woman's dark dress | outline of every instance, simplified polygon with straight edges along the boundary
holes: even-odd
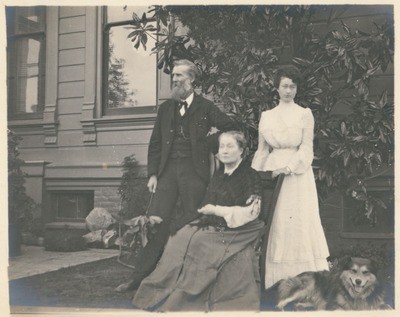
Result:
[[[188,224],[169,239],[162,257],[158,265],[151,275],[144,279],[133,299],[133,304],[137,307],[145,309],[154,309],[162,311],[193,310],[207,311],[212,310],[259,310],[260,299],[258,263],[255,262],[254,244],[264,226],[263,222],[257,219],[237,228],[232,229],[227,227],[223,217],[209,216],[202,217],[215,225],[208,226],[202,225]],[[223,171],[217,171],[210,183],[202,205],[210,204],[224,206],[245,206],[248,199],[251,195],[261,196],[261,181],[257,172],[242,162],[231,175],[224,175]]]

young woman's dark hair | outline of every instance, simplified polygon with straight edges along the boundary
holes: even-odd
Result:
[[[279,68],[276,73],[274,79],[274,86],[278,89],[282,78],[288,78],[292,80],[296,85],[299,85],[301,75],[299,70],[296,67],[292,66],[286,66]]]

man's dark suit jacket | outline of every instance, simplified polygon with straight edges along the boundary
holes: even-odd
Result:
[[[225,114],[221,111],[210,101],[200,96],[195,95],[186,115],[188,115],[193,163],[196,171],[201,178],[208,182],[210,174],[210,162],[209,155],[212,146],[216,148],[216,135],[208,136],[211,127],[215,127],[221,131],[235,130],[236,124]],[[174,119],[177,102],[173,100],[168,100],[160,105],[150,141],[148,153],[148,176],[155,175],[160,178],[169,156],[174,136]]]

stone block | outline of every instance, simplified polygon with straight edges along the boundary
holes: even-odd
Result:
[[[87,228],[91,231],[94,231],[102,229],[107,229],[108,227],[116,222],[116,220],[105,208],[97,207],[96,206],[89,214],[86,218],[85,220]]]

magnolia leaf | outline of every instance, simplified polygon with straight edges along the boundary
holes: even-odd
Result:
[[[387,209],[387,207],[385,203],[381,200],[380,199],[376,199],[376,201],[377,205],[378,205],[384,209]]]
[[[147,236],[147,226],[143,226],[141,232],[140,230],[141,242],[143,248],[147,245],[148,241]]]
[[[348,164],[348,163],[350,156],[350,152],[345,152],[344,155],[343,159],[344,165],[345,166],[349,165]]]
[[[136,241],[136,235],[137,237],[136,233],[132,238],[131,243],[130,241],[129,247],[131,248],[135,245]]]
[[[140,19],[136,13],[134,12],[132,12],[132,20],[135,22],[139,22],[140,20]]]
[[[144,27],[147,23],[146,13],[144,12],[142,15],[141,22],[143,23]]]
[[[343,28],[347,34],[350,34],[350,27],[346,24],[342,21],[344,20],[341,20],[341,23]]]
[[[123,224],[124,224],[128,226],[138,226],[140,223],[140,219],[146,216],[138,216],[131,219],[125,220],[124,219]]]
[[[138,49],[140,45],[140,41],[141,43],[140,38],[138,35],[135,45],[134,43],[135,50],[136,49]]]
[[[128,34],[127,38],[135,37],[132,39],[133,42],[135,38],[140,32],[141,31],[136,30],[134,31],[129,34]]]
[[[364,136],[356,136],[351,139],[357,142],[359,142],[364,140],[367,138]]]
[[[367,196],[366,193],[362,192],[361,193],[357,193],[356,199],[361,201],[365,201],[367,200]]]
[[[141,38],[141,42],[144,48],[144,50],[146,50],[147,36],[146,34],[143,34]]]
[[[374,207],[372,204],[368,203],[368,201],[366,201],[365,208],[365,217],[366,215],[367,219],[371,219],[371,217]]]
[[[382,109],[387,103],[387,90],[384,90],[381,95],[379,101],[379,105]]]
[[[347,123],[343,122],[341,124],[341,131],[342,135],[348,134],[345,132],[347,132],[346,128],[346,124]]]
[[[138,226],[133,226],[135,227],[130,227],[125,231],[124,236],[126,235],[133,234],[137,233],[140,229],[140,227]]]

